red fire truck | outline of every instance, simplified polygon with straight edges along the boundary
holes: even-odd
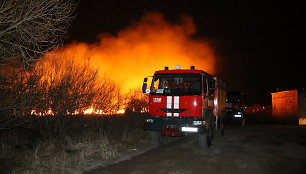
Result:
[[[226,94],[225,83],[202,70],[198,70],[193,66],[188,69],[182,69],[177,65],[172,71],[167,67],[163,70],[155,71],[151,84],[149,84],[147,76],[144,80],[142,90],[149,95],[149,118],[145,120],[144,130],[150,132],[151,136],[151,141],[156,145],[160,145],[160,136],[179,136],[191,134],[197,134],[200,147],[207,147],[211,146],[214,131],[217,130],[222,136],[224,133],[224,117],[226,113]]]

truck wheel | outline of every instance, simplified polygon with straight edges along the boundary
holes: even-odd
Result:
[[[160,137],[161,139],[160,134],[160,132],[156,131],[150,131],[150,137],[151,135],[150,139],[151,137],[151,143],[156,146],[159,146],[161,143]]]
[[[241,126],[244,127],[245,125],[245,118],[242,118],[241,122]]]
[[[216,125],[215,122],[216,120],[215,119],[217,118],[213,117],[212,117],[209,122],[210,122],[209,126],[210,124],[210,129],[206,131],[210,132],[211,136],[210,134],[211,138],[210,137],[211,141],[213,140],[216,129]]]
[[[207,147],[206,138],[206,134],[198,134],[198,141],[200,148],[202,148]]]
[[[210,147],[212,143],[212,130],[210,126],[208,128],[207,126],[206,133],[204,134],[198,134],[198,138],[199,146],[202,148],[206,147]]]
[[[225,122],[224,116],[222,116],[220,122],[220,126],[221,136],[224,136],[224,132]]]
[[[206,135],[206,141],[207,147],[210,147],[212,143],[213,135],[213,130],[211,126],[209,127],[208,127],[207,131],[205,135]]]

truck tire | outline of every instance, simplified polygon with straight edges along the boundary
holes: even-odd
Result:
[[[225,124],[225,120],[224,116],[221,116],[220,125],[220,130],[221,134],[220,132],[221,136],[224,136],[224,130]]]
[[[216,130],[216,126],[215,122],[216,124],[215,120],[216,122],[216,117],[212,116],[211,117],[209,121],[209,124],[207,125],[210,125],[210,129],[209,130],[205,130],[209,132],[211,137],[211,142],[214,138],[214,135]]]
[[[210,147],[212,143],[213,135],[213,128],[212,123],[210,120],[209,123],[207,125],[206,129],[206,133],[204,134],[198,134],[198,138],[199,146],[202,148],[206,147]]]
[[[210,126],[209,126],[205,135],[206,135],[206,143],[207,147],[210,147],[212,143],[213,137],[213,129],[211,123]]]
[[[204,148],[207,147],[206,138],[206,134],[198,134],[198,141],[200,148]]]
[[[156,131],[150,131],[150,133],[151,143],[156,146],[160,146],[161,142],[160,132]]]
[[[242,118],[241,122],[241,126],[244,127],[245,125],[245,118]]]

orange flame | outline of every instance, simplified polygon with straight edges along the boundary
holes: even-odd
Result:
[[[191,38],[196,31],[195,25],[190,17],[182,16],[180,24],[169,24],[160,13],[146,13],[139,21],[135,22],[128,28],[121,31],[115,36],[108,34],[100,34],[98,43],[90,44],[82,42],[74,42],[64,46],[63,50],[57,50],[55,54],[63,54],[76,60],[79,62],[83,62],[89,58],[90,64],[94,68],[99,68],[101,76],[106,74],[121,86],[123,91],[133,88],[138,88],[142,85],[143,77],[153,74],[155,70],[159,70],[166,66],[173,67],[180,64],[182,68],[189,68],[190,65],[195,65],[197,69],[202,69],[210,73],[214,73],[216,57],[212,48],[205,40]]]

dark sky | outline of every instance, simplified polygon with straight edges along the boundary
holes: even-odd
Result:
[[[98,0],[80,0],[77,11],[76,17],[73,21],[67,42],[74,40],[86,42],[95,42],[99,34],[104,33],[110,33],[115,34],[119,31],[129,26],[132,20],[138,20],[145,12],[152,11],[162,12],[170,22],[175,22],[179,20],[179,15],[184,14],[192,17],[197,28],[197,34],[193,37],[205,38],[209,40],[213,45],[218,57],[220,57],[220,64],[217,75],[227,84],[229,90],[242,90],[246,92],[247,101],[247,105],[256,104],[266,105],[271,103],[271,92],[275,92],[278,87],[279,90],[300,89],[306,87],[306,62],[304,64],[306,43],[305,36],[305,28],[301,25],[306,22],[305,15],[302,14],[304,10],[302,5],[291,2],[280,2],[248,1],[244,0],[219,2],[210,0],[211,1],[200,0],[196,1],[190,0],[155,0],[149,1],[141,0],[137,1],[123,0],[112,0],[108,1]]]

